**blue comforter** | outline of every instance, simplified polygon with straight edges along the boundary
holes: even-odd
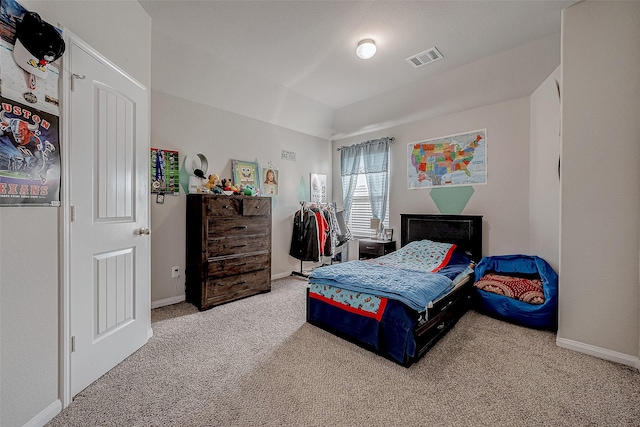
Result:
[[[383,265],[379,265],[369,261],[351,261],[344,263],[321,267],[313,271],[309,277],[309,283],[325,284],[358,292],[364,292],[400,301],[418,312],[425,310],[428,304],[450,290],[453,285],[452,280],[443,275],[429,272],[403,269]]]

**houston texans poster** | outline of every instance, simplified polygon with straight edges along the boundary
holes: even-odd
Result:
[[[44,112],[6,98],[0,98],[1,103],[0,116],[0,206],[15,205],[37,205],[60,206],[60,158],[58,134],[59,120],[57,116]]]

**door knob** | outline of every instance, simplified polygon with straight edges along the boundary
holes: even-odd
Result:
[[[150,230],[147,228],[142,228],[134,230],[134,235],[140,235],[140,236],[144,235],[148,235],[150,234]]]

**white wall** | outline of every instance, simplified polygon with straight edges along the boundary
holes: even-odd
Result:
[[[565,9],[562,16],[562,141],[560,249],[559,321],[558,344],[638,366],[639,342],[639,274],[638,270],[640,214],[640,169],[638,165],[640,156],[640,2],[596,2],[586,1]]]
[[[172,27],[158,28],[154,24],[153,31],[153,89],[171,95],[188,99],[197,103],[240,114],[261,121],[327,139],[332,134],[333,116],[333,109],[265,78],[258,66],[250,73],[180,41],[171,33]],[[233,40],[221,41],[232,44]]]
[[[43,423],[56,413],[60,406],[58,389],[59,279],[58,257],[59,253],[59,208],[43,207],[2,207],[0,211],[0,359],[0,424],[4,427],[21,426],[28,422]],[[150,86],[151,23],[149,17],[135,0],[117,2],[33,1],[20,1],[28,10],[37,12],[47,21],[57,25],[62,24],[145,85]]]
[[[58,400],[58,317],[57,242],[58,208],[46,208],[26,207],[22,208],[0,208],[0,341],[1,345],[0,362],[0,426],[20,426]]]
[[[162,148],[179,150],[181,162],[186,154],[201,153],[207,157],[209,165],[208,173],[216,173],[222,178],[231,176],[231,159],[257,161],[265,168],[270,162],[279,172],[279,194],[272,199],[272,277],[283,277],[300,268],[299,261],[288,255],[293,223],[293,215],[299,207],[299,200],[309,200],[309,173],[327,174],[329,189],[331,184],[330,143],[326,140],[174,96],[154,90],[152,94],[152,146]],[[182,190],[180,196],[166,196],[164,205],[152,202],[151,210],[152,224],[152,301],[157,305],[159,301],[171,302],[174,295],[184,296],[185,236],[186,196]],[[181,266],[182,275],[176,287],[176,280],[171,278],[170,267],[177,265]],[[281,160],[281,150],[296,152],[296,161]]]
[[[444,116],[452,113],[506,101],[518,97],[528,97],[558,65],[560,61],[560,34],[558,33],[494,55],[480,59],[450,71],[435,75],[418,83],[409,83],[393,90],[336,110],[334,126],[337,132],[336,139],[349,135],[374,132],[378,130],[426,119]]]
[[[531,123],[529,205],[529,252],[543,258],[558,272],[559,264],[559,218],[560,188],[558,172],[558,163],[560,148],[560,101],[556,82],[560,82],[560,67],[558,67],[530,97]]]
[[[487,128],[487,162],[488,176],[486,185],[473,186],[474,192],[462,213],[483,215],[483,255],[522,253],[528,252],[529,220],[529,98],[526,97],[399,126],[376,132],[334,141],[332,153],[333,159],[333,195],[341,202],[342,195],[340,175],[340,154],[336,148],[384,136],[395,136],[396,140],[391,147],[390,227],[400,231],[400,213],[440,213],[430,196],[430,190],[407,190],[407,144],[431,138]],[[355,248],[351,246],[350,258],[356,257]]]

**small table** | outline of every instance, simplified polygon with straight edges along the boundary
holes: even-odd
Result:
[[[359,239],[359,259],[370,259],[379,257],[387,254],[392,252],[396,250],[396,242],[392,240],[390,241],[381,240],[363,239]]]

